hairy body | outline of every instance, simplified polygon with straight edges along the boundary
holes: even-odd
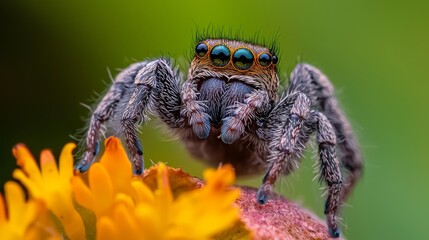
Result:
[[[277,69],[277,57],[273,51],[263,46],[240,41],[224,39],[204,39],[198,43],[185,82],[181,82],[182,76],[168,60],[160,59],[133,64],[118,74],[109,90],[93,112],[85,143],[85,152],[83,158],[76,166],[77,170],[86,171],[98,153],[100,133],[104,123],[118,122],[130,154],[135,174],[141,174],[143,170],[143,150],[136,132],[139,125],[144,122],[148,113],[158,116],[170,129],[181,138],[191,154],[211,164],[232,163],[238,175],[251,174],[266,170],[256,201],[265,204],[279,176],[288,174],[298,166],[306,144],[312,133],[316,133],[316,141],[319,148],[320,170],[320,178],[328,184],[325,212],[332,237],[339,237],[339,231],[336,216],[339,206],[348,196],[361,174],[362,160],[357,144],[350,127],[335,98],[333,86],[325,75],[311,65],[299,64],[292,73],[286,90],[282,93],[278,94],[279,80]],[[341,168],[341,164],[347,170],[347,177],[344,185]],[[340,159],[337,155],[337,146],[340,151]]]

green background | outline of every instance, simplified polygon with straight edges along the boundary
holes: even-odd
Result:
[[[24,142],[36,156],[44,148],[51,148],[57,157],[63,144],[71,141],[70,135],[85,124],[81,119],[89,113],[79,102],[89,103],[94,92],[101,92],[109,81],[108,68],[114,73],[137,60],[168,54],[180,63],[186,61],[194,39],[195,29],[210,26],[241,31],[245,35],[252,35],[257,32],[266,39],[277,34],[281,51],[279,55],[282,76],[286,76],[300,60],[320,67],[330,78],[337,88],[337,94],[348,115],[359,138],[365,158],[365,173],[351,199],[343,209],[342,230],[349,239],[428,239],[429,215],[428,158],[429,114],[428,110],[429,96],[428,62],[429,42],[429,1],[410,0],[406,1],[319,1],[298,0],[292,1],[219,1],[0,1],[0,75],[1,137],[0,147],[1,185],[10,177],[15,164],[10,150],[15,143]],[[142,137],[148,167],[153,162],[164,161],[173,166],[179,166],[200,177],[204,165],[191,159],[180,144],[157,128],[157,122],[153,121],[144,127]],[[311,152],[298,171],[278,184],[279,191],[323,217],[320,186],[313,178]],[[257,186],[261,176],[239,181]]]

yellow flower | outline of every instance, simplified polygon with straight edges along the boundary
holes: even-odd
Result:
[[[239,211],[233,204],[239,196],[239,189],[231,187],[235,179],[233,168],[227,164],[217,170],[206,170],[205,175],[206,184],[178,169],[169,168],[161,163],[145,171],[143,176],[132,176],[131,164],[119,139],[110,138],[105,141],[106,149],[100,161],[91,166],[88,173],[73,175],[73,163],[72,152],[74,144],[66,145],[61,154],[58,167],[51,152],[46,150],[41,152],[39,168],[27,148],[18,144],[13,151],[20,169],[16,169],[13,174],[30,192],[30,200],[26,203],[21,189],[15,182],[6,183],[6,191],[8,203],[12,210],[9,220],[5,220],[6,212],[0,200],[0,231],[4,228],[8,230],[6,239],[23,239],[23,236],[32,236],[26,239],[43,239],[59,237],[70,239],[169,239],[212,239],[216,235],[233,227],[239,220]],[[51,213],[54,224],[46,219],[46,215],[42,211]],[[33,230],[34,225],[42,226],[41,230]]]
[[[64,230],[66,235],[71,239],[85,239],[85,231],[82,219],[74,207],[70,181],[73,175],[73,162],[72,151],[76,145],[68,143],[64,148],[60,156],[59,169],[51,152],[47,150],[42,151],[40,158],[40,169],[26,147],[22,145],[18,145],[12,150],[21,169],[17,169],[13,172],[13,176],[20,181],[28,190],[32,198],[44,202],[49,210],[53,213]]]
[[[234,173],[232,167],[227,165],[217,171],[209,170],[206,174],[207,185],[199,189],[180,193],[175,200],[168,175],[169,169],[162,163],[146,171],[146,180],[150,180],[148,173],[157,172],[156,183],[156,188],[153,192],[145,183],[145,176],[143,179],[131,176],[131,166],[124,150],[118,139],[111,138],[106,141],[106,151],[100,162],[95,164],[90,168],[88,178],[88,187],[78,175],[73,178],[72,185],[78,203],[94,212],[97,217],[97,239],[210,239],[213,235],[229,228],[238,220],[239,212],[232,205],[239,195],[239,189],[231,189],[230,185],[234,182]]]

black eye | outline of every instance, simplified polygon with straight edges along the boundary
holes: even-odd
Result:
[[[271,55],[266,53],[261,53],[263,54],[260,54],[259,58],[259,62],[261,66],[265,67],[270,65],[272,61]]]
[[[227,65],[230,59],[230,51],[226,46],[222,45],[217,45],[219,46],[216,46],[212,49],[210,54],[210,58],[212,62],[215,66],[219,66],[219,67]]]
[[[273,54],[272,59],[273,64],[277,64],[278,62],[278,58],[275,54],[274,56]]]
[[[204,43],[200,43],[196,46],[195,51],[197,56],[201,57],[205,56],[208,51],[208,46]]]
[[[245,70],[250,68],[252,66],[254,59],[254,57],[251,51],[247,49],[243,48],[241,49],[236,50],[234,54],[232,60],[235,67],[241,70]]]

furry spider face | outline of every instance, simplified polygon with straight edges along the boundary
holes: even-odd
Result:
[[[264,90],[268,92],[270,99],[275,100],[277,97],[277,92],[279,84],[279,79],[276,66],[278,59],[276,55],[266,47],[253,44],[241,41],[222,39],[206,39],[198,43],[195,48],[195,56],[192,61],[188,74],[188,80],[193,80],[198,84],[205,80],[212,78],[220,79],[226,83],[236,81],[241,82],[257,90]]]

